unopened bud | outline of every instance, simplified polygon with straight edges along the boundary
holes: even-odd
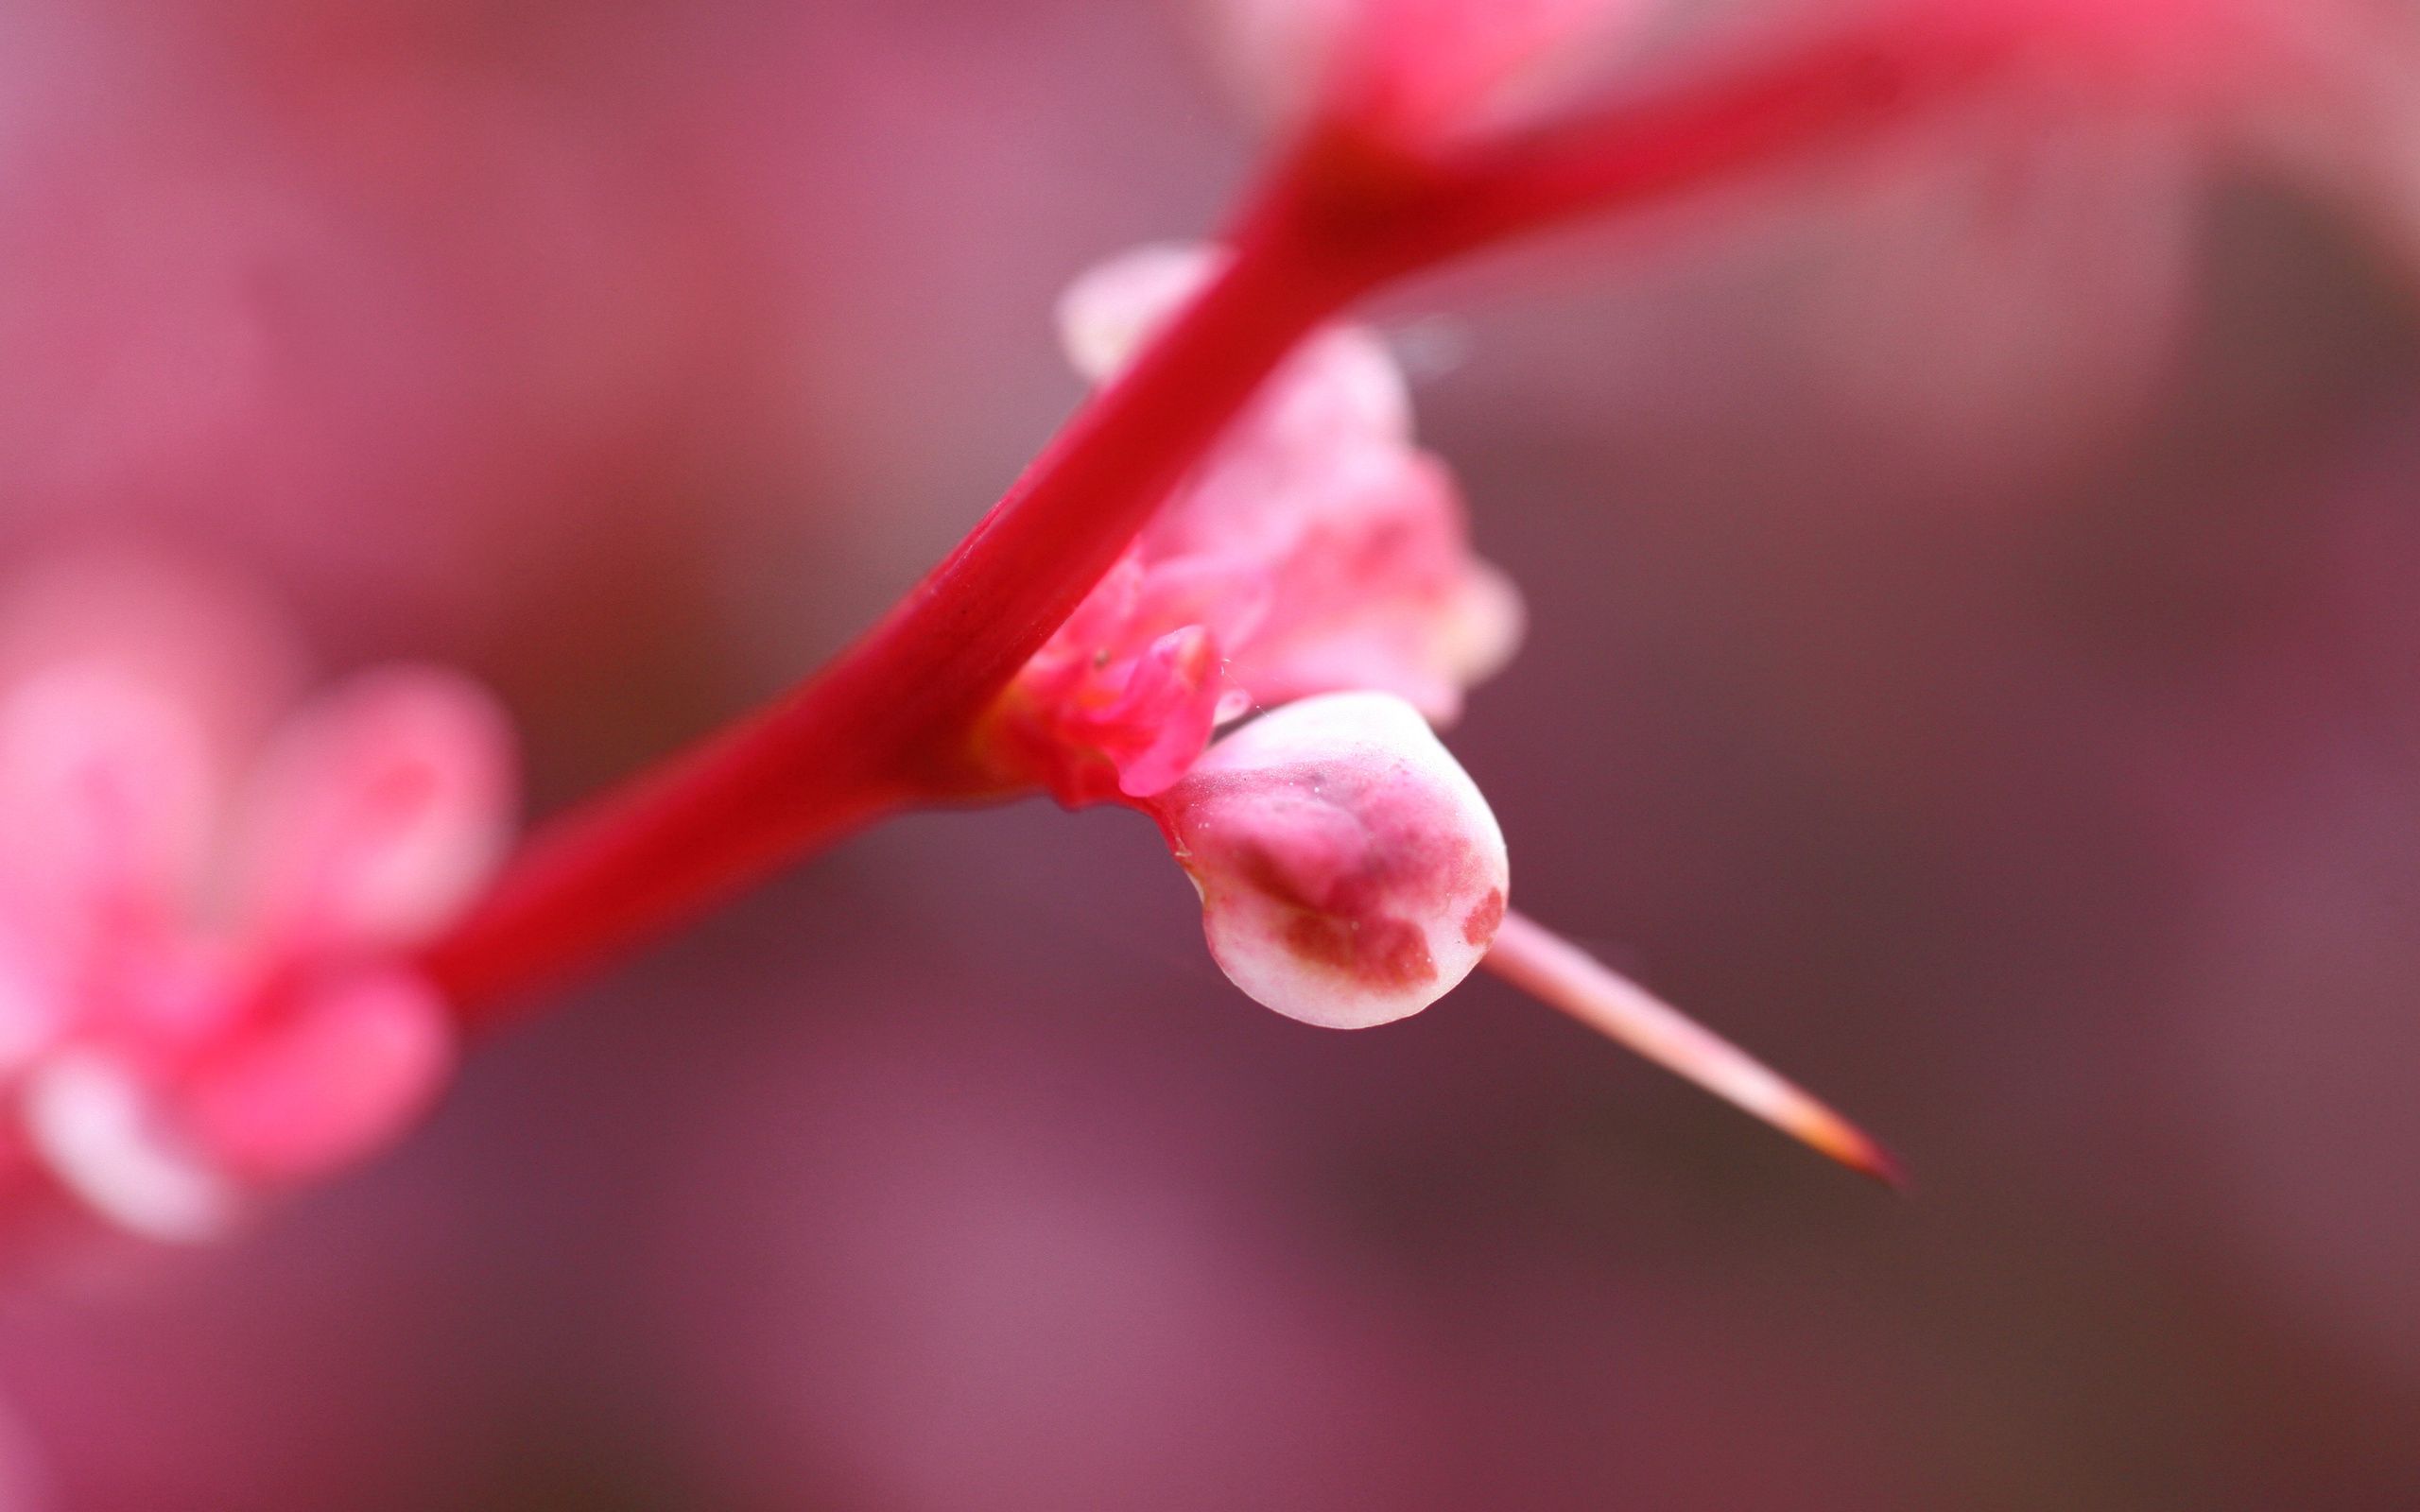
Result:
[[[1177,855],[1201,893],[1208,943],[1222,971],[1248,995],[1287,1016],[1332,1028],[1367,1027],[1417,1013],[1462,980],[1486,954],[1505,913],[1509,870],[1503,835],[1482,795],[1409,703],[1389,695],[1356,693],[1311,697],[1273,712],[1216,744],[1183,780],[1152,804]]]

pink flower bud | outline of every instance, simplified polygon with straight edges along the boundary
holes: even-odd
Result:
[[[1485,954],[1505,914],[1509,872],[1503,835],[1482,795],[1412,706],[1389,695],[1361,693],[1313,697],[1267,714],[1216,744],[1183,780],[1150,805],[1176,854],[1201,894],[1207,940],[1219,967],[1248,995],[1287,1016],[1332,1028],[1366,1027],[1417,1013],[1462,980]]]

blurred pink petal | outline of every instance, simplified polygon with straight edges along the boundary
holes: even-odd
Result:
[[[52,973],[56,989],[87,989],[86,973],[190,908],[216,821],[219,795],[198,723],[174,695],[104,664],[66,662],[0,692],[0,888],[22,945]]]
[[[1326,108],[1416,142],[1461,134],[1537,112],[1558,101],[1657,0],[1208,0],[1212,43],[1228,70],[1261,112],[1286,120]]]
[[[493,866],[512,824],[514,754],[505,717],[486,694],[449,672],[402,667],[361,675],[287,719],[264,754],[247,747],[255,709],[289,684],[285,643],[254,628],[241,596],[216,605],[196,579],[91,568],[36,576],[27,594],[0,604],[0,1106],[20,1119],[25,1144],[59,1183],[101,1215],[153,1238],[199,1239],[223,1231],[258,1190],[324,1170],[376,1146],[427,1103],[450,1066],[452,1033],[441,1004],[401,962],[467,901]],[[81,598],[58,587],[81,581],[101,589]]]
[[[455,674],[432,667],[391,667],[359,675],[305,706],[280,730],[251,782],[237,841],[243,917],[272,942],[322,941],[360,947],[391,947],[425,936],[449,919],[498,861],[511,832],[515,805],[510,734],[505,715],[484,690]]]
[[[199,1072],[181,1097],[182,1125],[227,1170],[249,1181],[278,1182],[304,1179],[351,1163],[387,1143],[424,1112],[452,1071],[455,1034],[444,1005],[425,984],[406,973],[384,972],[335,984],[307,994],[282,1022],[267,1025]]]

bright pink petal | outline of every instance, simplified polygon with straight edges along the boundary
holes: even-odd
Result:
[[[1217,644],[1205,630],[1195,627],[1170,633],[1153,644],[1135,664],[1120,699],[1085,722],[1092,743],[1104,751],[1117,768],[1119,790],[1130,798],[1149,798],[1175,782],[1204,748],[1217,721],[1221,701]]]
[[[1410,431],[1409,397],[1400,371],[1379,337],[1357,326],[1332,326],[1319,333],[1274,375],[1239,431],[1280,445],[1324,447],[1345,439],[1405,439]],[[1139,249],[1104,262],[1079,277],[1061,299],[1058,316],[1063,349],[1079,373],[1096,384],[1105,383],[1122,369],[1219,271],[1228,256],[1223,249],[1207,244],[1159,245]]]
[[[217,795],[204,733],[188,707],[158,686],[109,662],[63,662],[0,690],[0,907],[7,910],[21,965],[66,988],[114,954],[182,921],[211,834]]]
[[[510,833],[516,799],[510,726],[492,697],[466,679],[432,668],[401,667],[360,675],[306,707],[280,732],[251,788],[239,848],[238,891],[249,925],[275,949],[394,947],[423,939],[460,908],[490,873]]]
[[[52,558],[18,576],[0,594],[0,942],[20,1005],[37,1005],[39,1024],[19,1013],[8,1038],[22,1048],[73,1029],[165,1011],[178,1034],[208,1028],[182,995],[156,1001],[161,981],[182,975],[199,947],[195,914],[207,860],[225,815],[225,783],[299,674],[299,659],[287,627],[241,583],[147,556],[93,553]]]
[[[975,740],[977,785],[994,792],[1039,784],[1068,804],[1152,798],[1179,779],[1217,726],[1249,710],[1319,693],[1374,689],[1407,697],[1434,721],[1455,717],[1468,683],[1495,670],[1518,637],[1519,603],[1502,577],[1472,556],[1460,497],[1444,466],[1410,446],[1410,406],[1403,377],[1382,341],[1367,331],[1339,326],[1319,333],[1280,369],[1195,474],[1167,502],[1113,570],[1020,673]],[[1072,362],[1098,382],[1114,376],[1217,273],[1223,254],[1212,249],[1155,247],[1111,261],[1078,280],[1060,305],[1061,332]]]
[[[1099,386],[1115,376],[1224,267],[1228,253],[1209,243],[1147,245],[1098,264],[1079,276],[1061,296],[1056,314],[1062,349],[1070,365],[1087,381]]]
[[[315,1176],[352,1162],[385,1145],[423,1113],[444,1084],[455,1059],[455,1035],[443,1005],[432,988],[413,975],[387,972],[349,981],[311,996],[289,1019],[260,1031],[200,1072],[180,1098],[182,1123],[195,1143],[231,1173],[251,1181],[282,1181]]]
[[[1393,693],[1411,701],[1435,723],[1451,722],[1460,713],[1464,689],[1497,671],[1518,643],[1523,621],[1519,597],[1507,578],[1471,554],[1459,494],[1442,463],[1408,449],[1360,449],[1349,465],[1340,462],[1320,489],[1298,499],[1292,539],[1273,558],[1272,608],[1254,635],[1236,643],[1232,675],[1265,704],[1327,692],[1367,690]]]
[[[186,561],[125,550],[95,551],[49,557],[0,584],[0,688],[16,686],[66,666],[102,669],[181,711],[199,731],[214,772],[230,772],[251,754],[272,721],[291,703],[303,683],[304,660],[295,629],[255,582],[236,575],[210,571]]]

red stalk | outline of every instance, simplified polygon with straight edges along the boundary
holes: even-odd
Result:
[[[947,787],[945,773],[969,725],[1063,622],[1295,343],[1371,287],[1467,251],[1581,215],[1659,200],[1896,120],[1952,69],[1906,43],[1856,36],[1462,154],[1437,160],[1392,149],[1346,128],[1318,129],[1285,162],[1233,237],[1227,271],[1123,377],[1085,405],[966,539],[865,636],[783,698],[540,831],[478,909],[429,951],[424,965],[471,1026],[495,1022],[508,1001],[654,935],[865,824]]]
[[[1522,135],[1492,141],[1438,165],[1425,212],[1394,243],[1395,266],[1406,273],[1566,221],[1668,200],[1878,131],[1945,97],[2007,54],[2010,40],[1982,28],[1945,29],[1910,15],[1815,40],[1798,48],[1754,60],[1702,85],[1610,104]]]
[[[425,968],[470,1022],[487,1020],[506,999],[689,917],[779,868],[912,800],[925,788],[918,770],[968,726],[1104,574],[1157,506],[1295,342],[1346,302],[1354,290],[1321,277],[1271,232],[1245,237],[1226,273],[1121,380],[1086,404],[971,534],[873,627],[823,669],[767,708],[578,810],[532,838],[482,905],[428,954]]]

